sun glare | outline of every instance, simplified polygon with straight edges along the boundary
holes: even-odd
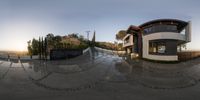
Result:
[[[3,38],[4,36],[4,38],[5,39],[1,40],[0,41],[3,41],[4,43],[2,47],[3,50],[14,51],[18,51],[22,52],[23,51],[27,51],[27,41],[31,39],[32,36],[30,35],[29,34],[35,31],[34,30],[32,27],[35,27],[32,24],[30,25],[22,21],[21,22],[17,21],[15,22],[14,22],[10,25],[8,25],[6,26],[4,32],[2,33],[11,33],[9,34],[4,34]],[[18,24],[19,23],[21,24]]]
[[[22,51],[27,51],[27,49],[26,45],[22,44],[21,44],[17,46],[17,50]]]
[[[11,51],[18,51],[22,52],[23,51],[27,51],[27,46],[26,42],[19,42],[21,41],[14,43],[14,44],[12,48],[13,50]]]

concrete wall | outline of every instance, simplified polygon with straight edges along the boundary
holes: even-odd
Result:
[[[166,61],[178,61],[178,57],[176,54],[175,56],[169,55],[153,55],[149,54],[147,57],[143,57],[145,58],[153,60]]]
[[[95,49],[101,52],[103,52],[107,53],[112,54],[125,55],[126,53],[126,51],[118,51],[105,49],[97,47],[95,47]]]
[[[189,42],[191,41],[191,22],[188,22],[188,24],[185,29],[186,30],[185,33],[186,37],[186,41]]]
[[[87,48],[82,51],[83,53],[84,54],[90,50],[92,48],[89,47]]]
[[[50,52],[50,60],[57,60],[62,59],[71,58],[82,55],[83,53],[84,52],[80,49],[52,49]]]
[[[163,39],[168,39],[179,40],[184,41],[186,40],[185,35],[177,33],[169,32],[159,32],[157,33],[146,35],[143,36],[143,58],[151,59],[153,60],[157,60],[172,61],[176,61],[178,60],[178,56],[176,55],[153,55],[149,54],[149,42],[150,40]]]
[[[133,35],[129,34],[127,34],[123,39],[123,47],[132,46],[133,44]],[[125,43],[125,41],[128,37],[129,38],[128,43]]]

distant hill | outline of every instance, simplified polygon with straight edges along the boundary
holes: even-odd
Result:
[[[29,52],[26,51],[0,51],[0,55],[3,56],[8,56],[8,54],[11,56],[19,56],[17,55],[22,56],[28,55],[26,54]]]

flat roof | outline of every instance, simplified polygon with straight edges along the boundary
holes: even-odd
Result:
[[[184,27],[189,23],[187,22],[182,20],[174,19],[155,19],[157,20],[152,20],[147,22],[140,25],[138,26],[141,28],[145,27],[146,26],[153,25],[151,24],[164,23],[176,23],[177,25],[180,29]]]
[[[140,31],[140,28],[138,26],[133,25],[129,26],[129,28],[127,30],[128,35],[131,31],[136,31],[134,32]]]
[[[179,31],[181,31],[187,24],[188,26],[188,22],[182,20],[174,19],[155,19],[157,20],[152,20],[144,23],[138,26],[132,25],[131,24],[127,30],[127,32],[128,34],[132,32],[136,32],[141,30],[145,28],[146,27],[147,27],[157,24],[172,24],[176,25]]]

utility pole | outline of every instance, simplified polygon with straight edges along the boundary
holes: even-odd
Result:
[[[90,31],[86,31],[87,35],[87,38],[89,42],[89,35]]]
[[[96,32],[94,30],[92,41],[92,46],[95,46],[95,44]]]

